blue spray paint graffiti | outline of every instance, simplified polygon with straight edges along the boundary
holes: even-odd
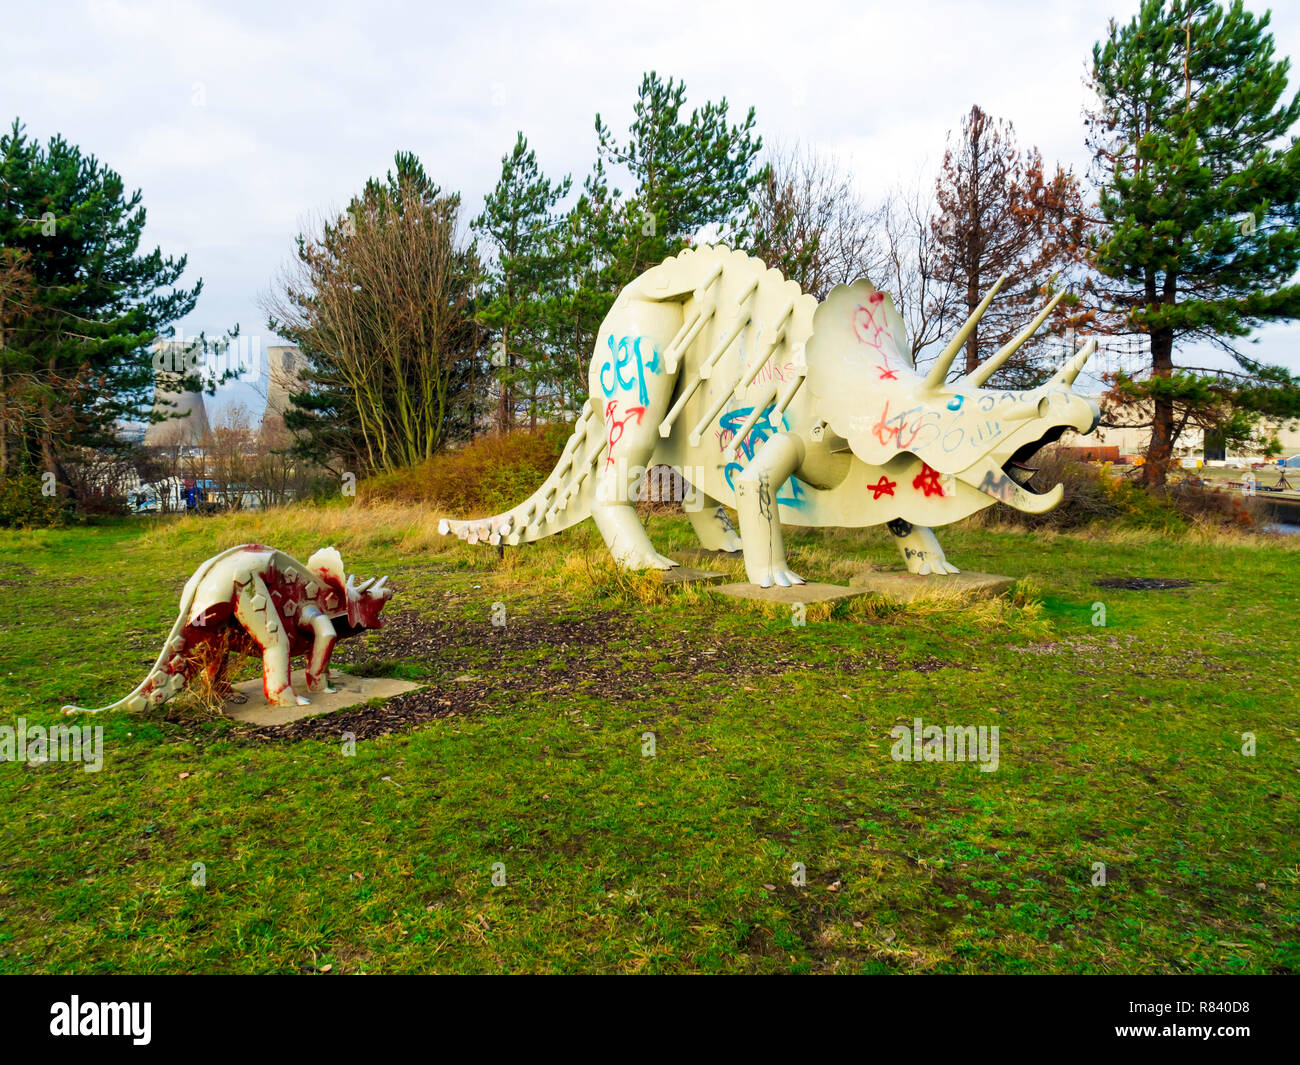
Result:
[[[634,338],[624,337],[616,343],[612,334],[607,338],[612,357],[601,365],[599,376],[600,384],[606,398],[612,397],[616,391],[630,391],[635,385],[638,390],[638,400],[643,406],[649,402],[645,380],[645,372],[658,374],[664,368],[658,352],[652,346],[650,358],[647,362],[642,352],[642,343],[645,338]],[[623,373],[635,361],[636,377],[625,379]]]
[[[789,426],[783,412],[780,428],[773,426],[770,420],[775,404],[770,404],[765,409],[742,444],[741,449],[747,462],[753,459],[757,447],[781,430],[788,430]],[[720,423],[724,445],[733,438],[754,411],[752,406],[730,411],[721,416]],[[798,508],[804,504],[804,493],[798,478],[791,476],[776,497],[778,504]],[[724,474],[728,487],[734,491],[733,476],[744,469],[743,463],[733,461],[724,467]]]

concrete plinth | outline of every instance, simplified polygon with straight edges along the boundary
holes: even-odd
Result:
[[[293,687],[298,694],[311,700],[310,705],[281,707],[266,705],[261,677],[234,685],[235,692],[246,697],[246,701],[227,700],[222,709],[231,718],[259,726],[281,725],[310,716],[334,712],[361,704],[373,699],[385,699],[419,688],[418,684],[390,677],[356,677],[336,671],[331,672],[331,686],[337,690],[333,693],[311,693],[306,690],[305,670],[296,670],[292,676]]]
[[[788,587],[776,586],[765,588],[749,583],[733,583],[720,586],[715,590],[722,594],[736,598],[772,603],[788,604],[801,603],[805,604],[835,601],[863,596],[867,592],[850,587],[824,583],[812,582]]]
[[[877,594],[905,603],[923,599],[940,599],[965,600],[996,597],[1010,592],[1015,582],[1014,578],[975,572],[940,575],[933,574],[925,575],[894,571],[868,571],[852,576],[850,586],[861,593]]]

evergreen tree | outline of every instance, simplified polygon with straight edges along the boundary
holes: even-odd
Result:
[[[1300,383],[1286,371],[1243,355],[1231,343],[1263,323],[1300,316],[1300,287],[1291,282],[1300,264],[1297,212],[1300,201],[1300,143],[1290,133],[1300,114],[1300,96],[1285,100],[1289,60],[1275,59],[1268,15],[1256,18],[1238,0],[1226,9],[1212,0],[1146,0],[1128,26],[1111,25],[1106,39],[1094,46],[1092,82],[1100,101],[1088,124],[1100,189],[1100,225],[1088,253],[1096,270],[1099,322],[1112,333],[1140,334],[1150,346],[1151,372],[1140,379],[1117,373],[1112,397],[1152,428],[1145,473],[1149,484],[1162,484],[1179,434],[1190,424],[1240,442],[1263,415],[1286,418],[1300,414]],[[1233,372],[1174,366],[1174,346],[1186,337],[1216,341],[1239,365]]]
[[[507,431],[513,424],[520,391],[527,399],[530,424],[534,424],[550,393],[562,389],[552,366],[553,339],[550,335],[556,301],[562,297],[563,276],[557,244],[555,207],[571,191],[570,177],[554,183],[540,173],[534,152],[521,131],[511,153],[503,158],[501,178],[485,202],[484,212],[472,223],[492,254],[487,273],[487,285],[477,317],[487,331],[498,388],[497,431]]]
[[[751,197],[764,178],[755,161],[761,148],[752,108],[740,125],[730,123],[728,102],[708,102],[684,116],[686,85],[650,72],[643,77],[626,141],[620,142],[597,114],[598,156],[579,196],[555,231],[554,260],[564,281],[562,294],[547,303],[546,320],[551,342],[551,367],[569,399],[568,410],[577,409],[587,392],[587,371],[601,323],[621,288],[654,265],[687,247],[701,230],[713,230],[712,240],[734,239],[742,235]],[[622,173],[632,180],[627,193],[610,183],[612,173]]]
[[[121,176],[57,135],[44,145],[28,139],[18,120],[0,139],[0,261],[22,265],[25,295],[21,306],[9,304],[0,341],[0,479],[18,472],[52,472],[61,486],[67,483],[63,462],[74,447],[116,446],[115,424],[121,419],[147,420],[153,395],[154,369],[148,346],[194,308],[203,283],[187,289],[178,286],[187,258],[164,257],[159,249],[139,253],[146,217],[140,190],[127,194]],[[196,389],[200,383],[191,376],[185,386]]]
[[[755,114],[752,107],[741,125],[729,124],[728,101],[707,102],[684,119],[686,85],[671,78],[666,83],[653,70],[643,76],[626,142],[620,143],[598,115],[595,123],[600,161],[627,171],[635,184],[630,196],[621,198],[618,222],[622,239],[617,252],[617,267],[625,282],[680,250],[704,227],[715,227],[721,240],[741,230],[752,198],[764,179],[755,164],[763,142],[755,133]]]
[[[591,174],[585,179],[582,192],[558,231],[558,257],[563,279],[562,295],[555,301],[551,318],[556,373],[570,399],[569,410],[580,409],[588,393],[588,369],[598,338],[599,327],[613,303],[619,288],[628,281],[618,255],[622,236],[621,209],[615,194],[608,186],[603,165],[598,158]]]

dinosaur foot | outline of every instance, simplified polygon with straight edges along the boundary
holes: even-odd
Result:
[[[721,543],[717,549],[729,553],[740,553],[743,549],[743,544],[741,538],[735,532],[724,535]]]
[[[945,559],[937,560],[922,560],[914,566],[909,566],[910,572],[920,575],[943,575],[960,573],[960,570]]]
[[[755,583],[764,588],[775,586],[788,587],[805,584],[806,582],[803,578],[783,566],[774,566],[757,573]]]
[[[656,552],[651,551],[646,553],[633,555],[620,560],[624,567],[633,570],[645,570],[650,569],[667,570],[677,567],[679,563]]]

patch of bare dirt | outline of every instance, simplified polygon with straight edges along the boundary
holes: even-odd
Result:
[[[1105,588],[1132,590],[1158,590],[1190,587],[1195,583],[1192,579],[1179,578],[1118,577],[1097,580],[1093,582],[1094,586]]]

